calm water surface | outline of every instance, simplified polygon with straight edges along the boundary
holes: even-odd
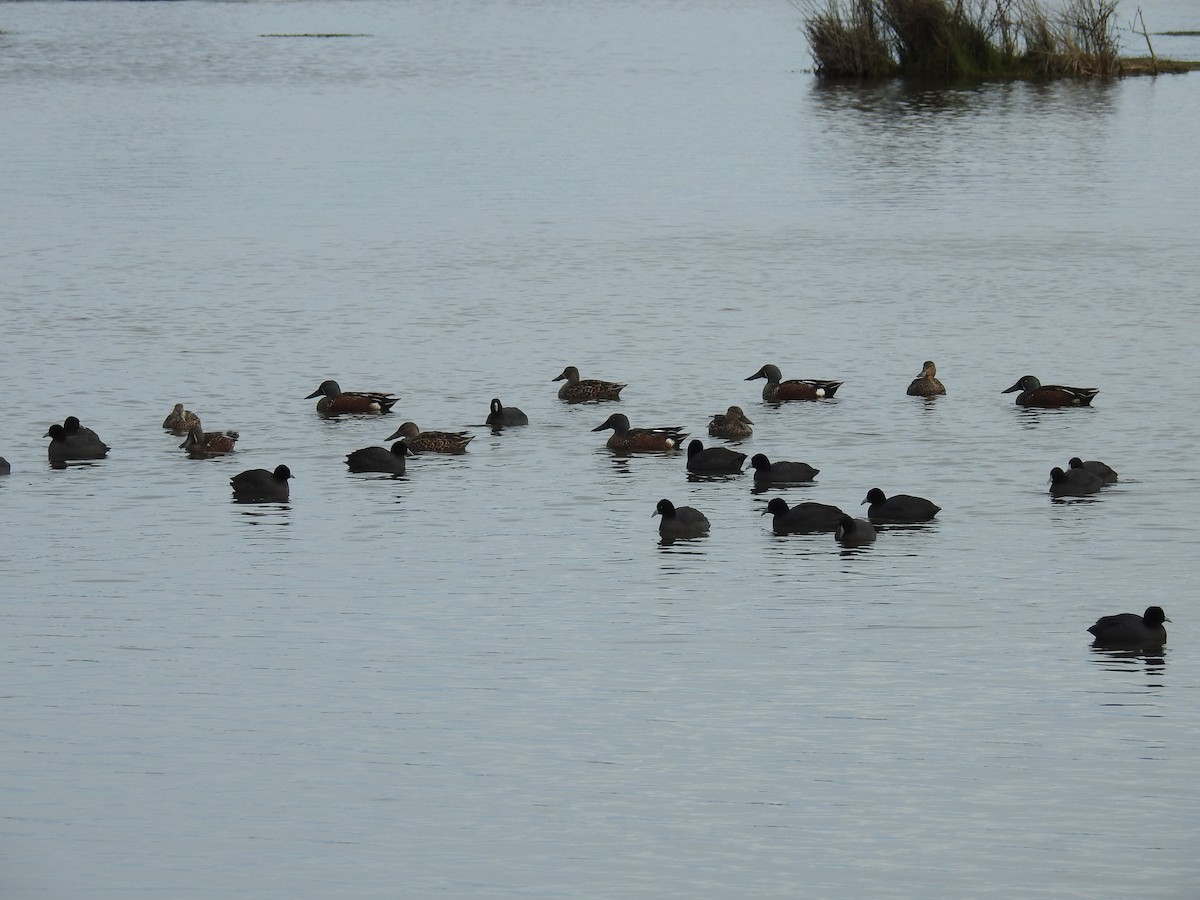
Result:
[[[0,893],[6,898],[520,896],[1194,897],[1200,869],[1200,738],[1194,382],[1197,326],[1200,106],[1196,76],[942,89],[817,84],[793,7],[784,2],[26,3],[0,5],[0,160],[6,176],[0,281],[8,403],[0,433],[3,545]],[[814,485],[755,495],[748,477],[688,482],[681,457],[614,458],[592,431],[614,406],[562,406],[550,380],[566,365],[629,384],[619,408],[637,425],[681,424],[703,439],[710,415],[738,402],[757,429],[740,448],[821,468]],[[929,526],[885,529],[874,547],[845,553],[827,535],[774,537],[760,512],[775,493],[855,509],[870,486],[931,497],[944,509]],[[345,453],[383,440],[402,420],[477,433],[465,457],[418,456],[402,480],[346,474]],[[1096,653],[1084,630],[1096,616],[1164,605],[1172,638],[1161,655]],[[190,461],[158,424],[177,401],[243,436],[231,458]],[[320,420],[304,396],[331,376],[348,389],[393,390],[403,399],[388,419]],[[46,463],[46,426],[76,413],[114,447],[106,461],[54,471]],[[1092,410],[1022,411],[999,392],[1024,374],[1101,389]],[[844,379],[835,401],[768,407],[746,377],[769,361],[791,376]],[[1122,481],[1091,500],[1051,502],[1045,480],[1073,454],[1110,462]],[[296,473],[288,505],[233,505],[227,479],[242,469],[284,462]],[[651,513],[660,496],[701,507],[714,523],[710,538],[660,547]],[[491,396],[525,408],[533,424],[497,435],[481,427]],[[949,395],[928,404],[903,394],[925,358],[935,358]],[[1152,30],[1198,29],[1190,3],[1144,4]],[[1200,56],[1196,39],[1160,38],[1159,52]]]

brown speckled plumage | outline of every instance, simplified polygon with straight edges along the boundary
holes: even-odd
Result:
[[[567,366],[561,374],[551,381],[565,381],[558,391],[559,399],[572,403],[612,400],[619,400],[621,391],[626,385],[621,383],[592,379],[581,379],[578,369],[574,366]]]
[[[405,422],[385,440],[391,441],[402,437],[410,449],[417,452],[456,454],[464,453],[474,436],[466,432],[430,431],[423,431],[413,422]]]

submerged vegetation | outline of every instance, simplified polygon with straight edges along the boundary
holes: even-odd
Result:
[[[258,35],[261,37],[278,38],[340,38],[368,37],[372,36],[368,34],[348,33],[270,33]]]
[[[1107,76],[1146,71],[1183,71],[1198,68],[1200,64],[1157,60],[1144,28],[1135,32],[1146,38],[1150,56],[1134,60],[1121,57],[1115,0],[1067,0],[1059,10],[1051,12],[1038,0],[823,0],[808,0],[804,25],[819,75],[830,77],[877,77],[898,75],[942,79],[993,77]]]

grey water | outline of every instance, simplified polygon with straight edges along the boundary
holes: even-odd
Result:
[[[777,0],[361,2],[12,3],[0,5],[0,302],[6,399],[0,447],[13,472],[0,478],[0,897],[343,898],[426,896],[1194,897],[1200,873],[1200,604],[1195,597],[1196,357],[1199,320],[1200,75],[945,87],[822,83],[813,76],[797,8]],[[756,494],[749,476],[689,482],[682,456],[613,456],[593,428],[618,409],[637,426],[680,425],[706,442],[709,416],[741,404],[756,429],[737,449],[818,466],[815,483]],[[833,503],[852,513],[871,487],[932,498],[943,510],[926,526],[884,528],[874,546],[843,552],[829,535],[775,537],[761,513],[770,497]],[[348,474],[345,454],[383,441],[403,421],[476,434],[464,456],[418,455],[400,479]],[[1084,630],[1099,616],[1153,605],[1172,618],[1162,652],[1098,652]],[[233,455],[193,461],[159,425],[176,401],[242,436]],[[106,460],[54,470],[46,461],[46,427],[74,413],[113,447]],[[402,397],[390,416],[321,420],[307,396],[324,380]],[[1000,392],[1023,375],[1101,390],[1091,409],[1023,410]],[[766,406],[749,376],[770,361],[785,375],[843,380],[833,400]],[[1090,499],[1051,500],[1047,475],[1074,455],[1108,461],[1122,478]],[[296,474],[288,504],[233,504],[227,480],[240,470],[283,463]],[[563,405],[550,380],[566,366],[628,385],[619,404]],[[652,512],[661,497],[702,509],[714,524],[708,538],[660,545]],[[1150,30],[1200,30],[1191,3],[1143,2]],[[482,426],[492,396],[525,409],[532,424],[495,433]],[[925,359],[935,360],[948,394],[930,402],[904,395]],[[1159,36],[1159,54],[1200,57],[1200,39]]]

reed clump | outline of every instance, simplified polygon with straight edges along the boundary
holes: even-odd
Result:
[[[898,75],[949,80],[988,77],[1109,76],[1121,72],[1120,45],[1116,19],[1116,0],[1067,0],[1053,12],[1039,0],[807,0],[804,28],[820,75],[830,77],[880,77]]]

